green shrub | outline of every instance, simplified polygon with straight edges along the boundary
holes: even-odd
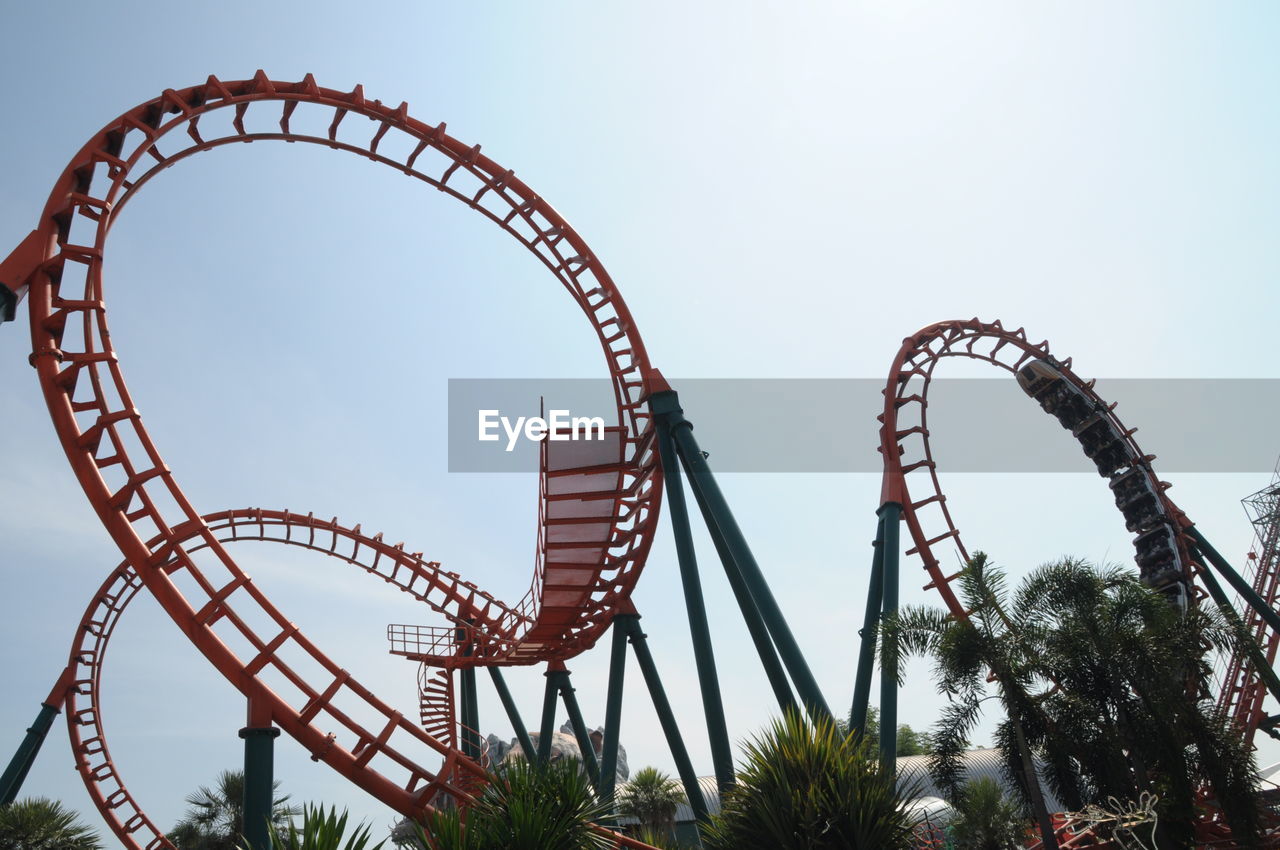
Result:
[[[905,850],[911,846],[916,818],[905,809],[912,790],[898,788],[891,768],[878,763],[865,739],[843,735],[833,721],[810,723],[794,711],[744,746],[745,762],[737,777],[737,785],[724,795],[722,811],[701,828],[706,850],[845,850],[849,848],[875,848],[879,850]]]

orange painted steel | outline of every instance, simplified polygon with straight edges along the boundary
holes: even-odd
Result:
[[[999,321],[985,322],[976,318],[941,322],[924,328],[904,340],[892,364],[885,390],[880,433],[883,468],[881,504],[898,503],[914,546],[906,554],[918,557],[930,579],[925,589],[937,589],[951,613],[960,618],[968,615],[950,586],[970,558],[939,482],[938,467],[932,452],[928,422],[928,392],[935,368],[946,358],[963,358],[981,361],[1014,374],[1027,363],[1050,356],[1048,342],[1031,343],[1023,329],[1006,330]],[[1066,380],[1099,408],[1126,443],[1137,465],[1157,481],[1150,464],[1154,456],[1144,454],[1132,437],[1135,429],[1127,429],[1114,412],[1115,405],[1104,402],[1094,391],[1094,382],[1082,380],[1071,369],[1071,358],[1065,358],[1057,368]],[[1157,487],[1166,514],[1181,529],[1190,525],[1182,511],[1168,498],[1166,484]],[[1197,572],[1205,567],[1193,564],[1187,554],[1187,541],[1178,534],[1179,556],[1185,570]],[[958,567],[952,572],[944,568],[937,549],[947,546]]]
[[[98,811],[125,847],[150,849],[171,846],[133,799],[110,755],[101,717],[100,685],[102,666],[114,627],[143,584],[134,568],[127,561],[118,566],[99,589],[80,623],[67,666],[71,674],[66,691],[65,712],[76,766]],[[366,536],[337,522],[294,513],[246,509],[203,516],[203,525],[223,543],[251,540],[269,541],[297,546],[344,560],[400,588],[422,602],[434,606],[433,593],[456,586],[456,579],[439,569],[439,565],[381,542],[381,535]],[[279,656],[269,658],[264,650],[249,667],[255,676],[268,667],[313,699],[316,692]],[[192,523],[173,531],[189,555],[208,546],[201,538],[202,525]],[[448,776],[436,779],[453,793],[462,793]],[[162,570],[177,570],[179,561],[172,559],[158,567]],[[471,766],[460,761],[463,772]]]
[[[180,489],[138,414],[108,332],[103,272],[107,234],[121,208],[155,175],[187,156],[224,145],[271,140],[312,143],[357,154],[433,186],[484,215],[530,250],[569,292],[597,333],[612,382],[623,449],[607,547],[593,567],[592,592],[573,618],[557,609],[554,638],[512,664],[560,660],[587,649],[602,634],[636,583],[651,544],[661,502],[661,479],[644,395],[649,359],[628,310],[607,272],[574,229],[513,173],[444,131],[409,117],[406,103],[394,108],[366,98],[361,87],[345,92],[319,87],[309,74],[300,82],[272,82],[261,70],[251,79],[226,83],[212,76],[202,85],[166,91],[109,123],[83,146],[56,182],[36,229],[2,265],[7,288],[28,299],[34,365],[56,430],[81,487],[142,585],[223,676],[314,756],[404,815],[420,816],[445,786],[440,779],[479,770],[458,752],[434,739],[377,697],[305,639],[243,572]],[[492,622],[492,638],[514,652],[527,617],[536,631],[543,611],[542,560],[538,560],[527,605]],[[279,659],[285,652],[302,653],[324,672],[319,681],[296,682],[304,698],[291,700],[268,686],[258,674],[274,666],[287,676]],[[323,110],[329,124],[323,136],[291,130],[290,122],[300,105]],[[450,618],[471,617],[478,612],[454,596],[445,602]],[[444,756],[444,766],[436,773],[422,768],[421,761]],[[351,705],[376,718],[370,725],[355,722]],[[400,136],[401,159],[387,154],[391,135]],[[201,566],[190,555],[199,546],[215,563]],[[264,111],[280,132],[255,129]],[[364,117],[357,142],[347,133],[356,117]],[[251,645],[252,658],[241,658],[231,646]],[[320,721],[335,723],[340,733],[326,732]],[[214,129],[212,115],[230,119]],[[269,623],[263,634],[250,624]],[[494,655],[476,663],[500,663]]]
[[[928,389],[935,370],[943,359],[957,357],[981,361],[1014,374],[1031,361],[1051,358],[1048,342],[1031,343],[1024,329],[1006,330],[999,321],[985,322],[975,318],[935,323],[906,338],[894,360],[885,389],[880,434],[880,449],[883,459],[881,504],[898,503],[914,545],[906,554],[918,557],[929,576],[925,589],[938,589],[952,615],[961,618],[969,615],[950,587],[970,557],[942,490],[930,441],[928,421]],[[1155,456],[1144,454],[1132,436],[1137,429],[1126,428],[1115,413],[1116,404],[1107,404],[1094,390],[1094,381],[1081,379],[1073,372],[1071,358],[1055,361],[1058,373],[1085,397],[1095,410],[1101,411],[1127,446],[1132,466],[1141,468],[1152,482],[1159,482],[1151,466]],[[1191,582],[1210,567],[1192,560],[1188,551],[1189,541],[1183,531],[1193,524],[1167,495],[1168,485],[1161,482],[1155,487],[1163,513],[1177,530],[1176,543],[1185,581],[1199,600],[1206,592]],[[951,573],[943,568],[938,551],[940,544],[949,547],[959,569]],[[1059,831],[1060,839],[1093,840],[1089,833],[1072,834],[1063,827]]]
[[[126,561],[116,568],[95,594],[78,627],[65,674],[55,690],[65,701],[64,707],[76,768],[83,778],[92,801],[123,846],[132,850],[154,850],[173,847],[132,797],[110,755],[102,719],[100,690],[102,667],[115,625],[143,585],[136,571]],[[342,560],[394,586],[437,610],[446,611],[439,595],[452,593],[479,594],[474,587],[440,569],[439,563],[423,561],[420,553],[406,553],[402,547],[384,543],[381,534],[370,536],[341,524],[335,519],[324,520],[308,514],[250,508],[205,515],[202,522],[223,544],[247,541],[273,542],[300,547]],[[435,777],[438,788],[466,800],[486,775],[467,760],[458,760],[459,775]],[[201,540],[202,526],[194,523],[173,531],[189,555],[209,546]],[[308,693],[309,684],[281,659],[275,658],[253,671],[258,676],[269,665],[295,687]],[[444,756],[456,745],[457,730],[441,728],[435,738],[445,743]],[[158,567],[163,570],[178,569],[178,561],[172,560]]]
[[[1229,658],[1222,676],[1223,687],[1218,700],[1218,708],[1232,718],[1245,732],[1247,742],[1252,742],[1261,723],[1267,716],[1264,706],[1267,690],[1254,665],[1245,653],[1236,653]],[[1280,599],[1280,519],[1273,508],[1264,515],[1253,517],[1255,538],[1245,560],[1246,568],[1253,575],[1245,575],[1256,593],[1274,609]],[[1243,615],[1245,627],[1262,650],[1263,657],[1269,665],[1274,665],[1280,648],[1280,632],[1271,629],[1259,613],[1246,605]],[[1247,505],[1260,499],[1274,502],[1280,479],[1279,473],[1267,488],[1245,501]]]
[[[518,604],[503,608],[498,622],[472,615],[461,608],[448,627],[394,624],[387,627],[392,652],[434,667],[453,668],[487,665],[522,665],[568,658],[591,646],[629,595],[634,581],[609,584],[600,581],[600,564],[607,561],[615,525],[639,509],[618,496],[629,488],[623,428],[604,428],[603,439],[589,441],[541,440],[536,561],[533,585]],[[643,443],[647,451],[652,441]]]

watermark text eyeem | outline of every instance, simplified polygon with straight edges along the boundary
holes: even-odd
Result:
[[[554,441],[581,440],[605,440],[605,425],[603,417],[573,417],[568,410],[550,410],[546,419],[539,416],[529,417],[517,417],[514,422],[496,409],[480,409],[478,413],[478,440],[484,442],[499,441],[504,433],[507,441],[505,452],[512,452],[521,436],[530,441],[537,442],[547,439]]]

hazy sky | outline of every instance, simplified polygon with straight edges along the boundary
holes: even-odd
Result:
[[[902,337],[933,321],[980,315],[1046,338],[1088,378],[1280,378],[1273,358],[1278,269],[1280,14],[1272,4],[583,3],[401,4],[2,4],[3,21],[0,250],[32,229],[54,179],[87,137],[134,104],[209,76],[302,78],[398,103],[511,168],[576,226],[619,284],[656,365],[672,378],[883,378]],[[537,491],[534,475],[448,474],[443,436],[448,378],[601,378],[605,365],[589,326],[544,268],[479,215],[400,174],[327,149],[266,143],[226,148],[181,163],[148,186],[115,225],[105,275],[113,338],[150,433],[198,510],[256,506],[311,511],[386,532],[510,601],[523,595],[531,574]],[[88,597],[119,560],[61,456],[31,369],[25,314],[0,330],[5,445],[0,451],[0,668],[0,759],[7,759],[58,673]],[[833,707],[849,704],[879,484],[876,474],[733,474],[721,482]],[[149,599],[140,598],[117,629],[104,679],[104,715],[116,764],[140,803],[164,829],[181,815],[184,795],[241,761],[242,702]],[[1063,554],[1125,561],[1129,542],[1105,485],[1082,456],[1078,475],[947,475],[944,485],[965,539],[1017,573]],[[276,603],[333,657],[408,713],[414,711],[414,666],[385,654],[386,622],[433,622],[427,613],[340,563],[245,544],[234,551]],[[711,773],[672,545],[665,524],[635,597],[700,771]],[[771,698],[706,540],[701,551],[731,734],[740,740],[768,721]],[[1165,474],[1178,501],[1225,554],[1242,561],[1251,536],[1238,501],[1270,480],[1266,468],[1253,475]],[[296,799],[333,801],[383,825],[390,813],[281,738],[276,773]],[[24,789],[91,812],[59,722]],[[633,667],[622,734],[633,766],[673,767]],[[589,724],[603,723],[606,653],[595,650],[570,664]],[[902,693],[900,720],[928,728],[941,705],[921,664]],[[528,723],[535,724],[543,678],[533,668],[508,675]],[[931,602],[915,563],[905,560],[903,602]],[[1010,430],[1010,440],[1064,439],[1052,421],[1040,421]],[[484,730],[511,734],[490,689],[482,683]],[[840,422],[852,444],[875,445],[875,421]],[[1147,450],[1161,453],[1161,422],[1133,422]],[[761,453],[787,441],[786,430],[756,428]],[[1233,440],[1231,410],[1204,441]],[[757,413],[741,409],[740,431],[752,434]]]

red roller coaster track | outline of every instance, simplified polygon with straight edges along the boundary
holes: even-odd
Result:
[[[458,749],[458,728],[448,693],[442,717],[423,718],[426,730],[374,695],[331,660],[276,608],[232,558],[225,544],[243,540],[271,541],[304,547],[349,562],[409,593],[449,621],[445,628],[392,627],[393,650],[439,668],[562,662],[592,646],[628,604],[652,543],[664,489],[646,376],[655,374],[629,312],[607,272],[576,231],[511,172],[444,132],[363,94],[319,88],[310,75],[297,84],[271,81],[260,71],[253,79],[169,90],[112,121],[82,148],[56,182],[37,228],[0,266],[0,283],[30,301],[31,355],[53,422],[78,481],[125,559],[95,595],[81,623],[66,672],[50,700],[64,699],[76,762],[97,807],[126,848],[170,847],[128,792],[109,755],[99,709],[101,665],[115,623],[138,592],[145,588],[207,659],[246,697],[257,719],[280,726],[320,760],[403,815],[421,817],[438,793],[466,799],[484,778],[484,769]],[[107,328],[103,270],[107,236],[122,206],[153,176],[183,158],[224,145],[267,140],[311,143],[357,154],[433,186],[489,218],[533,253],[577,302],[596,332],[614,386],[617,420],[602,447],[572,456],[542,444],[536,559],[530,590],[511,606],[399,545],[312,515],[254,509],[200,515],[185,497],[155,446],[129,393]],[[1191,523],[1169,498],[1146,456],[1110,406],[1043,342],[1031,344],[1024,331],[971,319],[934,324],[905,339],[890,369],[881,418],[882,504],[899,504],[917,556],[954,616],[967,615],[950,586],[959,573],[945,570],[940,550],[950,547],[958,567],[969,557],[943,492],[930,440],[927,393],[938,363],[951,356],[979,360],[1013,373],[1035,399],[1072,429],[1109,483],[1136,539],[1144,578],[1179,599],[1207,569],[1192,558]],[[290,129],[299,106],[324,111],[328,132],[315,136]],[[1163,567],[1149,572],[1142,551],[1154,535],[1166,541]],[[349,130],[360,117],[368,121],[357,144]],[[1135,493],[1145,501],[1141,520],[1130,511]],[[615,846],[648,846],[609,832]],[[280,130],[251,131],[265,116]],[[74,241],[87,223],[93,239]]]
[[[1144,454],[1132,437],[1136,429],[1127,429],[1115,414],[1115,404],[1108,404],[1095,393],[1093,381],[1083,381],[1072,371],[1070,357],[1059,362],[1051,358],[1047,342],[1031,343],[1023,329],[1008,331],[997,321],[986,323],[975,318],[934,323],[905,339],[893,362],[885,390],[880,434],[884,468],[881,502],[901,504],[903,517],[914,545],[906,554],[917,556],[931,579],[925,588],[936,588],[953,614],[962,617],[967,613],[949,586],[970,557],[943,493],[930,440],[928,417],[928,393],[935,369],[945,358],[963,358],[981,361],[1015,374],[1034,360],[1052,360],[1064,381],[1069,382],[1123,446],[1124,468],[1137,469],[1157,483],[1151,464],[1154,456]],[[1161,503],[1160,513],[1179,531],[1191,524],[1167,495],[1168,484],[1159,483],[1152,487]],[[1185,577],[1203,567],[1193,564],[1187,553],[1187,540],[1177,535],[1178,559]],[[949,546],[958,571],[947,571],[937,547]]]
[[[1017,375],[1034,361],[1043,364],[1067,386],[1066,393],[1080,399],[1081,422],[1071,429],[1077,439],[1088,432],[1105,435],[1103,441],[1084,446],[1104,477],[1109,477],[1118,505],[1125,514],[1122,480],[1139,477],[1146,482],[1148,496],[1154,503],[1146,515],[1150,523],[1136,523],[1126,514],[1128,529],[1139,532],[1134,542],[1141,575],[1181,604],[1189,602],[1184,591],[1191,590],[1196,601],[1208,595],[1200,584],[1213,581],[1208,565],[1191,556],[1197,551],[1188,532],[1194,525],[1167,495],[1169,485],[1159,481],[1151,466],[1154,456],[1145,454],[1116,414],[1116,405],[1105,402],[1094,390],[1095,381],[1082,379],[1074,373],[1070,357],[1060,361],[1051,356],[1047,341],[1031,343],[1023,329],[1007,330],[997,321],[987,323],[975,318],[934,323],[905,339],[893,363],[885,390],[880,433],[884,467],[881,504],[899,504],[913,544],[906,554],[917,556],[929,577],[926,589],[937,589],[954,617],[967,617],[967,612],[950,587],[970,558],[941,487],[928,424],[928,391],[935,369],[943,359],[957,357],[981,361]],[[1216,806],[1206,806],[1206,816],[1198,823],[1198,846],[1235,846]],[[1154,535],[1167,535],[1174,575],[1166,571],[1151,576],[1143,563],[1143,541]],[[1250,738],[1261,716],[1261,685],[1251,684],[1253,699],[1239,706],[1234,717]],[[1065,823],[1059,829],[1060,847],[1093,840],[1087,832],[1071,833]],[[956,571],[944,569],[938,547],[949,547]],[[1276,589],[1272,586],[1265,602],[1274,607]],[[1274,658],[1274,644],[1268,644],[1268,663]],[[1252,615],[1250,623],[1261,631],[1258,617]],[[1108,460],[1101,460],[1101,450],[1111,450]],[[1243,663],[1239,658],[1232,660],[1235,670]],[[1274,846],[1274,833],[1265,846]]]
[[[98,590],[80,622],[69,656],[64,708],[77,768],[85,781],[92,800],[112,829],[128,846],[163,847],[170,846],[133,799],[110,756],[102,720],[100,686],[103,663],[115,625],[144,585],[134,568],[126,561],[115,569]],[[203,523],[223,544],[245,541],[266,541],[296,546],[337,558],[378,577],[444,614],[462,598],[487,598],[479,589],[440,569],[439,563],[423,561],[420,553],[410,553],[382,541],[381,534],[370,536],[331,520],[288,512],[246,509],[203,516]],[[193,523],[173,531],[190,555],[208,546],[201,539],[202,525]],[[459,793],[480,775],[463,760],[457,777],[441,777]],[[292,669],[285,674],[294,686],[305,689],[307,683]],[[163,572],[179,569],[179,562],[175,558],[158,566]],[[255,675],[260,671],[251,665],[249,672]],[[157,546],[164,541],[158,539],[149,542]]]
[[[512,609],[376,539],[352,539],[402,568],[405,580],[421,581],[423,598],[456,622],[475,620],[492,649],[480,663],[531,663],[568,658],[593,644],[631,594],[650,547],[662,496],[651,418],[644,405],[648,356],[623,299],[600,262],[572,227],[510,171],[436,127],[410,118],[406,103],[393,108],[365,97],[361,86],[348,93],[322,88],[309,76],[297,83],[271,81],[261,71],[250,80],[224,82],[211,76],[205,84],[163,93],[110,122],[78,152],[54,186],[37,228],[0,267],[0,280],[29,302],[32,357],[60,441],[87,497],[126,559],[88,615],[112,619],[141,582],[208,660],[254,707],[339,773],[404,815],[421,816],[437,793],[466,794],[458,779],[481,776],[481,768],[377,698],[297,630],[231,558],[218,534],[187,500],[149,435],[128,390],[107,326],[103,274],[107,236],[118,212],[149,179],[181,159],[222,145],[271,140],[312,143],[357,154],[434,186],[490,219],[539,258],[581,308],[597,334],[615,390],[619,455],[605,470],[559,469],[569,483],[542,500],[538,555],[530,593]],[[123,788],[101,793],[93,783],[116,778],[107,760],[83,771],[94,798],[126,847],[140,828],[157,835],[132,803],[123,822],[110,813],[129,799]],[[326,110],[331,122],[323,137],[290,130],[290,120],[300,105]],[[591,526],[592,546],[559,546],[555,525]],[[341,124],[367,118],[368,139],[359,145],[339,138]],[[269,111],[280,132],[253,132],[245,127],[249,113]],[[105,742],[97,735],[78,742],[77,759],[106,754]],[[324,677],[304,681],[287,659],[306,656]],[[73,223],[91,222],[93,240],[72,241]],[[371,725],[354,721],[351,704],[379,720]],[[214,556],[200,566],[190,555],[199,548]],[[248,643],[253,655],[241,658],[230,647]],[[602,488],[590,473],[604,471],[611,485]],[[422,765],[443,757],[443,767],[433,772]],[[575,594],[572,607],[561,603],[566,590]],[[389,149],[410,151],[401,159],[384,153]],[[298,519],[287,528],[318,526]],[[231,118],[213,126],[215,113]],[[618,837],[624,846],[646,846]],[[264,633],[250,624],[270,623]]]

